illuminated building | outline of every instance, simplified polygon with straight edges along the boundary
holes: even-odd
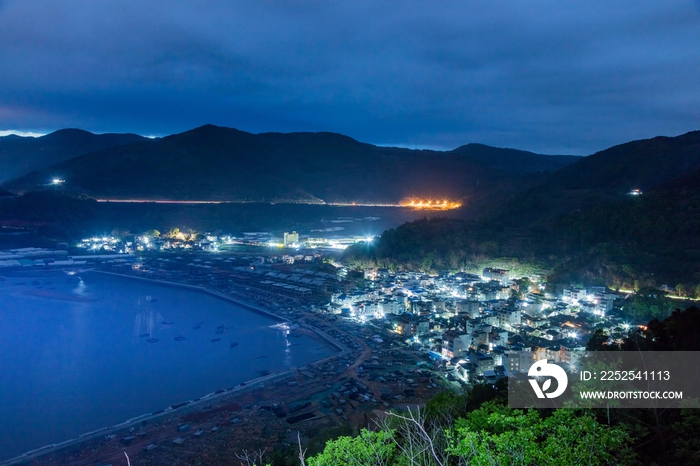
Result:
[[[401,202],[400,206],[410,207],[415,209],[430,210],[450,210],[459,208],[463,205],[461,203],[444,199],[443,200],[421,199],[409,199],[409,200]]]
[[[284,232],[283,241],[283,243],[285,247],[293,244],[298,244],[299,242],[299,234],[295,231],[291,232],[293,233]]]

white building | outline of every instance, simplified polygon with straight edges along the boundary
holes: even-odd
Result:
[[[385,315],[392,314],[402,314],[405,310],[405,305],[403,300],[398,300],[391,298],[393,299],[388,299],[384,300],[380,303],[380,307],[382,311]]]
[[[299,234],[295,231],[291,232],[293,233],[284,232],[283,239],[283,243],[285,247],[290,245],[294,245],[299,243]]]
[[[482,275],[485,280],[495,280],[499,282],[504,285],[510,281],[509,270],[488,267],[483,270]]]
[[[448,359],[460,358],[466,355],[469,349],[471,342],[471,336],[467,334],[459,333],[455,331],[449,331],[443,334],[442,356]]]
[[[480,316],[480,302],[473,300],[464,300],[458,302],[458,312],[466,312],[470,318],[476,318]]]
[[[513,328],[519,326],[521,323],[521,311],[518,309],[499,309],[497,312],[498,322],[498,326],[504,328]]]
[[[531,365],[535,362],[534,355],[531,351],[506,351],[502,356],[502,364],[508,372],[513,373],[519,372],[523,373],[527,373]]]

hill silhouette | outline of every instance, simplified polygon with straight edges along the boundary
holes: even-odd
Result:
[[[642,286],[681,285],[695,295],[700,293],[700,202],[700,131],[672,138],[662,137],[628,143],[594,154],[545,177],[538,183],[499,205],[484,212],[474,221],[447,219],[420,220],[385,232],[374,247],[358,246],[347,251],[346,257],[350,262],[437,269],[475,268],[493,259],[507,257],[518,263],[533,264],[550,270],[551,283],[602,283],[628,289]],[[642,189],[643,195],[633,196],[628,193],[634,188]]]
[[[13,135],[0,137],[0,183],[25,175],[31,172],[87,153],[146,139],[134,134],[95,134],[79,129],[63,129],[40,137],[21,137]]]
[[[471,144],[449,152],[381,147],[359,142],[344,135],[332,133],[269,133],[253,134],[229,128],[206,125],[195,129],[156,140],[147,140],[91,152],[20,178],[4,186],[11,190],[33,190],[56,172],[66,179],[66,188],[98,197],[172,199],[265,200],[315,202],[396,202],[411,196],[466,199],[470,202],[513,192],[532,180],[521,180],[523,173],[557,169],[579,158],[540,155],[527,152]]]
[[[685,175],[700,167],[700,131],[694,131],[675,137],[660,137],[630,142],[609,148],[584,158],[547,176],[538,183],[482,216],[485,220],[513,226],[541,222],[547,223],[552,217],[592,208],[607,202],[623,200],[633,188],[646,192],[661,184]]]
[[[490,168],[503,171],[508,173],[525,175],[525,174],[537,172],[551,172],[556,171],[582,159],[582,157],[576,156],[551,156],[513,149],[497,149],[493,147],[481,144],[471,143],[459,147],[450,152],[466,157],[475,162],[480,163]]]

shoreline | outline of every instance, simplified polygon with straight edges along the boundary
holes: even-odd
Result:
[[[42,446],[5,460],[0,460],[0,466],[7,466],[21,464],[45,455],[57,452],[66,448],[80,444],[136,425],[145,421],[150,421],[180,413],[181,408],[197,406],[205,402],[220,401],[230,395],[237,394],[267,382],[271,382],[294,375],[300,368],[294,367],[287,370],[258,377],[229,388],[215,391],[194,399],[185,401],[171,405],[163,409],[140,415],[114,425],[102,427],[61,442]],[[134,276],[106,271],[91,269],[90,272],[140,280],[168,286],[173,286],[202,292],[245,308],[250,311],[265,315],[285,324],[290,321],[267,310],[250,303],[233,298],[222,293],[198,286]],[[338,342],[321,330],[307,324],[298,324],[331,346],[336,352],[329,356],[306,363],[305,366],[323,363],[328,360],[342,356],[349,352],[348,348]]]

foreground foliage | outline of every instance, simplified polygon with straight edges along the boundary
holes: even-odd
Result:
[[[475,465],[616,465],[635,463],[635,456],[630,447],[630,438],[624,426],[610,427],[600,424],[592,414],[561,409],[546,417],[535,411],[515,410],[490,402],[450,425],[437,429],[418,416],[394,416],[399,422],[394,429],[383,428],[375,433],[364,429],[359,437],[341,437],[328,443],[323,453],[308,459],[308,466],[355,465],[444,465],[448,464]],[[444,434],[445,446],[441,445],[440,434]]]

